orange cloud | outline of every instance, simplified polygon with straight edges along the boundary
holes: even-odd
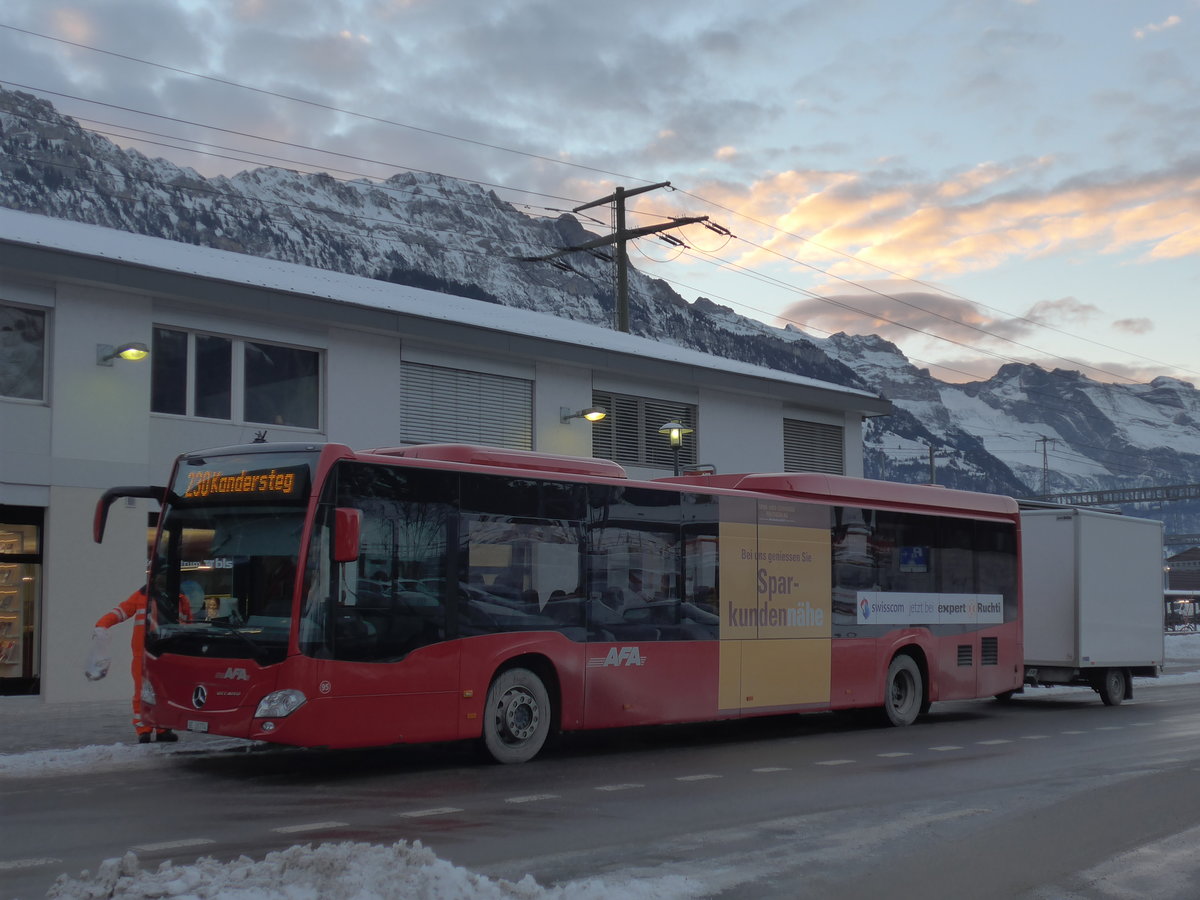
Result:
[[[79,43],[85,43],[94,38],[94,28],[89,18],[80,11],[73,9],[59,9],[54,11],[53,16],[56,31],[72,41]]]
[[[749,267],[783,257],[845,277],[868,273],[872,266],[925,280],[994,268],[1010,260],[1088,250],[1109,254],[1141,250],[1141,262],[1185,256],[1200,250],[1200,178],[1190,171],[1166,171],[1138,177],[1067,183],[1045,191],[1013,186],[1030,169],[1044,167],[1046,160],[1037,160],[1025,168],[984,165],[940,182],[875,183],[871,176],[846,172],[791,171],[779,173],[745,188],[726,184],[704,189],[702,194],[746,217],[749,222],[725,223],[750,244],[736,262]]]

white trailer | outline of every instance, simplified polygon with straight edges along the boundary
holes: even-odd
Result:
[[[1074,684],[1093,687],[1106,705],[1116,705],[1132,696],[1132,676],[1159,676],[1164,659],[1162,522],[1079,508],[1034,508],[1021,511],[1021,533],[1025,684],[1035,686]]]

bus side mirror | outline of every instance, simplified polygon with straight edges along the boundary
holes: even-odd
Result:
[[[359,557],[362,515],[361,510],[354,508],[336,508],[334,526],[334,560],[338,563],[348,563],[357,561]]]
[[[167,491],[166,487],[160,486],[124,486],[107,489],[96,504],[93,520],[93,538],[96,543],[102,542],[110,506],[118,499],[131,497],[136,498],[146,498],[164,502]]]

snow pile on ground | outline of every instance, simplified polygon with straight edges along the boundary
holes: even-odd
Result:
[[[417,842],[400,841],[388,847],[349,842],[300,846],[270,853],[259,863],[244,856],[227,864],[206,857],[187,867],[163,863],[154,871],[143,871],[135,853],[105,861],[93,877],[85,873],[77,880],[62,875],[46,896],[52,900],[96,900],[115,897],[124,900],[162,900],[167,897],[191,900],[393,900],[397,898],[435,898],[445,900],[603,900],[617,896],[629,900],[667,900],[697,896],[699,885],[690,879],[677,876],[640,880],[584,880],[544,889],[528,875],[518,882],[488,879],[443,860]]]
[[[115,743],[107,746],[91,745],[74,749],[30,752],[0,756],[0,775],[24,775],[28,776],[53,775],[80,769],[112,769],[140,765],[152,755],[146,751],[154,751],[153,745],[133,745],[122,743]]]
[[[1165,636],[1165,655],[1168,663],[1173,662],[1200,661],[1200,633],[1170,633]]]
[[[259,746],[246,741],[231,740],[207,742],[201,750],[184,742],[177,745],[122,743],[106,745],[89,745],[72,749],[39,750],[12,754],[0,754],[0,777],[13,776],[35,777],[68,774],[74,771],[141,767],[161,764],[177,753],[194,755],[198,752],[219,752],[241,747]]]

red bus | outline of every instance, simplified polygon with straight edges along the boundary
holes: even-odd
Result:
[[[934,702],[1001,695],[1023,684],[1016,502],[1007,497],[818,474],[696,475],[632,482],[615,462],[452,444],[360,451],[336,444],[259,443],[182,454],[167,487],[112,488],[96,507],[95,538],[101,540],[109,505],[121,496],[156,497],[162,504],[150,571],[143,716],[156,726],[308,747],[354,747],[479,738],[500,763],[532,759],[553,732],[876,707],[895,725],[909,725]],[[180,617],[179,595],[189,596],[192,616]]]

